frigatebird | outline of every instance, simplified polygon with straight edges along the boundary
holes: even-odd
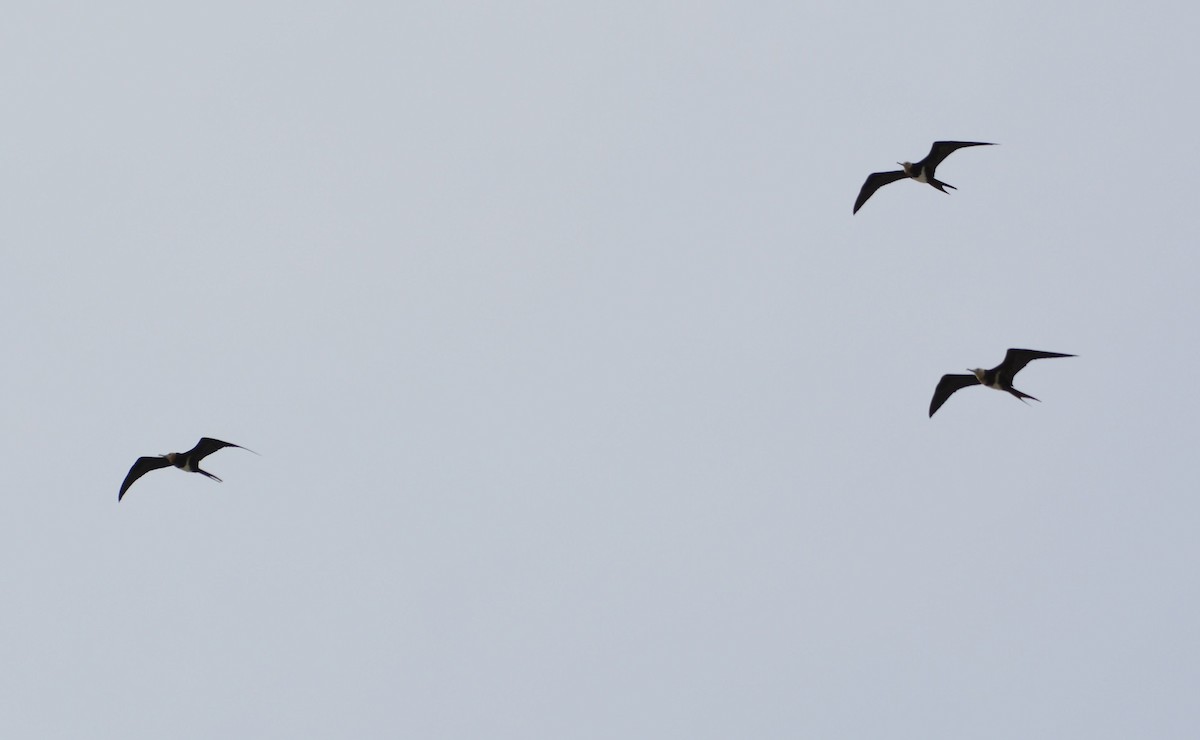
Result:
[[[235,444],[211,438],[204,437],[191,449],[182,453],[170,453],[159,456],[142,456],[134,463],[121,486],[118,497],[118,502],[134,482],[150,471],[173,466],[185,471],[199,473],[220,483],[221,479],[205,470],[200,469],[199,464],[203,458],[223,448],[232,447],[253,451]]]
[[[872,173],[865,181],[854,205],[853,214],[857,212],[872,195],[881,187],[907,177],[922,183],[926,183],[943,192],[947,192],[944,188],[957,189],[953,186],[934,178],[936,167],[950,154],[960,148],[995,144],[984,142],[939,141],[933,143],[929,154],[917,163],[899,162],[903,170]]]
[[[994,368],[987,370],[980,368],[969,369],[972,375],[952,374],[944,375],[936,387],[929,409],[930,418],[942,406],[953,393],[963,388],[975,385],[982,385],[994,389],[1008,392],[1020,400],[1028,399],[1040,400],[1013,388],[1014,376],[1019,372],[1031,361],[1037,359],[1071,357],[1076,355],[1024,349],[1009,349],[1002,363]]]

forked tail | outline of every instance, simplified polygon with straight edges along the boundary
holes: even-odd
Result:
[[[1031,399],[1040,402],[1040,399],[1024,393],[1014,388],[1010,388],[1009,391],[1010,393],[1023,402],[1027,403],[1024,399]]]
[[[929,182],[932,186],[944,193],[947,192],[945,188],[948,188],[956,190],[956,187],[944,182],[932,178]]]

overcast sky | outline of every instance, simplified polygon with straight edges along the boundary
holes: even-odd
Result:
[[[529,738],[1115,739],[1191,737],[1200,723],[1200,635],[1197,341],[1198,16],[1193,3],[466,3],[116,2],[8,3],[0,29],[0,214],[4,483],[0,521],[0,736],[18,738]],[[1010,346],[1078,354],[1030,364],[1016,384],[1042,404],[972,387],[926,416],[939,376],[997,364]],[[953,192],[900,181],[850,215],[865,175],[923,157],[937,138],[998,142],[954,153],[937,171]],[[224,484],[166,469],[146,475],[118,505],[117,488],[136,457],[189,449],[203,435],[241,444],[204,461]]]

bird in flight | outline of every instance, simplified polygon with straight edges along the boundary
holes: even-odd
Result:
[[[971,375],[955,374],[947,374],[942,377],[935,390],[929,409],[930,418],[945,403],[952,394],[963,388],[975,385],[983,385],[989,388],[1008,392],[1020,400],[1028,399],[1040,400],[1013,388],[1014,376],[1019,372],[1031,361],[1037,359],[1071,357],[1076,355],[1024,349],[1009,349],[1002,363],[994,368],[986,370],[981,368],[970,369]]]
[[[118,497],[118,502],[135,481],[150,471],[173,466],[185,471],[199,473],[211,479],[221,482],[220,478],[200,468],[199,464],[203,458],[223,448],[232,447],[253,451],[235,444],[211,438],[203,437],[192,449],[182,453],[170,453],[159,456],[144,456],[139,458],[130,469],[121,486]]]
[[[899,162],[903,170],[872,173],[865,181],[854,205],[853,213],[856,213],[879,188],[905,178],[910,178],[922,183],[926,183],[943,192],[947,192],[945,188],[958,189],[953,186],[935,179],[935,171],[938,165],[953,152],[960,148],[995,144],[984,142],[939,141],[933,143],[929,154],[917,163]]]

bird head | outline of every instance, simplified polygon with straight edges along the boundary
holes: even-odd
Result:
[[[975,375],[978,380],[982,383],[984,380],[984,376],[985,370],[981,368],[968,368],[968,372],[970,372]]]
[[[905,161],[907,162],[897,162],[897,164],[901,166],[905,172],[911,174],[913,163]]]
[[[175,463],[176,457],[178,453],[172,452],[161,456],[166,459],[170,464],[174,465]]]

